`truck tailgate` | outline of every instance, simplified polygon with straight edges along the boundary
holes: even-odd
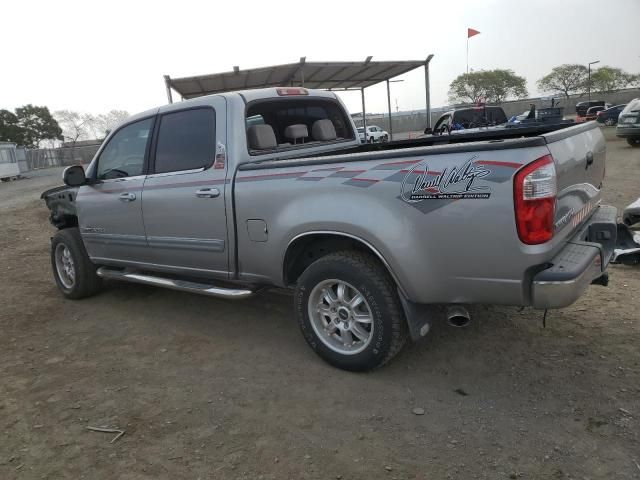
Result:
[[[555,239],[567,238],[591,215],[600,202],[601,196],[601,188],[605,172],[605,139],[595,121],[543,135],[556,164],[557,178],[557,203],[555,217]]]

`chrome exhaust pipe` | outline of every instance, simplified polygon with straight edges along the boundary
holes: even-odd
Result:
[[[469,325],[470,321],[470,315],[466,308],[460,305],[450,305],[447,310],[447,320],[450,326],[461,328]]]

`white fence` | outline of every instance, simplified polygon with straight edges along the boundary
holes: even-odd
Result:
[[[55,167],[90,163],[95,154],[99,148],[101,144],[93,144],[91,145],[73,146],[49,149],[34,149],[25,151],[26,163],[29,170],[35,169]]]

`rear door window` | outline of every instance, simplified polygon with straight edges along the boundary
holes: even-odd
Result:
[[[155,156],[154,173],[163,173],[206,168],[212,165],[215,157],[215,113],[212,108],[207,107],[163,114],[160,120]]]

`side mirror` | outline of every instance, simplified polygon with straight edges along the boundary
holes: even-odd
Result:
[[[426,129],[425,127],[424,133],[425,135],[429,135],[433,133],[433,131],[431,127],[427,127]]]
[[[84,168],[79,165],[75,165],[66,168],[63,173],[63,181],[66,185],[74,187],[84,185],[87,181],[85,174]]]

